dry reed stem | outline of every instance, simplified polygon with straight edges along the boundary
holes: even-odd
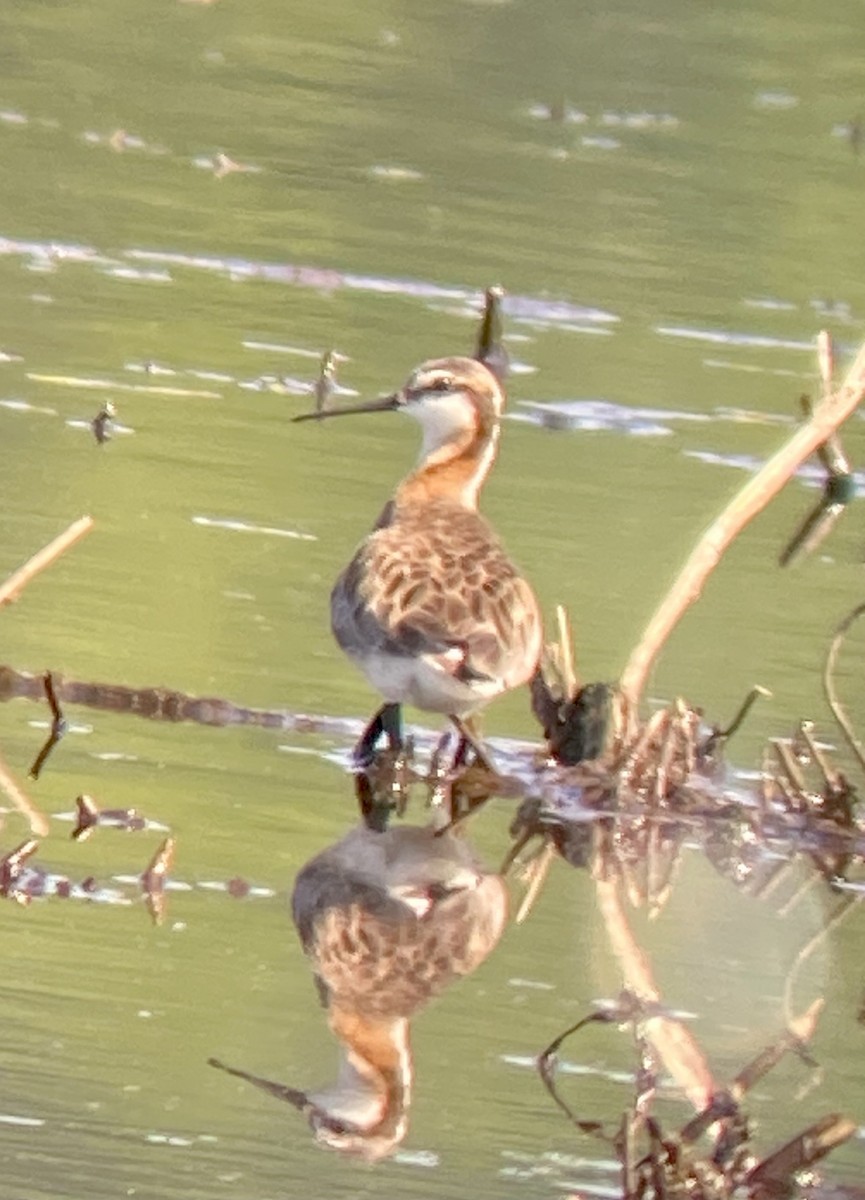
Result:
[[[649,672],[657,656],[685,612],[700,596],[706,581],[725,551],[746,525],[768,505],[803,462],[849,418],[865,396],[865,346],[864,342],[841,387],[825,397],[810,417],[744,486],[702,536],[687,560],[673,586],[656,611],[628,662],[620,679],[620,688],[628,707],[632,724],[637,718],[637,710]]]
[[[0,791],[4,792],[15,807],[29,822],[31,831],[35,837],[47,837],[49,830],[49,821],[37,808],[17,783],[2,757],[0,755]]]
[[[645,1020],[645,1032],[669,1072],[698,1112],[707,1107],[717,1089],[711,1070],[699,1045],[690,1032],[680,1021],[661,1015],[652,1015]],[[595,878],[595,885],[599,906],[612,948],[620,963],[625,987],[644,1001],[657,1005],[661,1005],[661,997],[648,959],[634,936],[622,907],[618,884],[614,879]]]
[[[573,635],[569,616],[564,606],[558,604],[556,612],[561,660],[560,664],[564,687],[564,699],[569,700],[575,698],[578,688],[574,656],[574,648]]]
[[[0,607],[14,601],[34,576],[47,567],[57,558],[89,532],[93,527],[93,519],[89,516],[83,516],[74,522],[63,532],[37,553],[0,585]]]

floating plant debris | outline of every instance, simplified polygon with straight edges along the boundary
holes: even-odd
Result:
[[[603,1140],[614,1149],[620,1165],[621,1200],[665,1200],[683,1194],[694,1200],[757,1200],[804,1195],[795,1185],[798,1172],[820,1160],[856,1133],[856,1123],[841,1114],[828,1114],[770,1153],[760,1158],[752,1149],[750,1127],[740,1104],[746,1095],[788,1052],[798,1056],[808,1068],[817,1066],[804,1049],[814,1030],[821,1005],[819,1001],[746,1065],[728,1086],[715,1086],[704,1107],[674,1134],[665,1133],[651,1111],[656,1089],[657,1059],[668,1065],[669,1046],[652,1027],[659,1017],[658,1007],[625,990],[616,1005],[596,1009],[556,1038],[541,1054],[536,1062],[543,1084],[561,1110],[581,1133]],[[634,1078],[635,1096],[616,1129],[603,1122],[576,1116],[556,1085],[558,1051],[563,1041],[592,1022],[629,1026],[639,1062]],[[696,1148],[697,1142],[706,1137],[711,1142],[711,1152],[701,1157]],[[664,1022],[671,1022],[671,1013],[660,1014]]]
[[[89,795],[81,794],[76,799],[76,824],[70,835],[72,840],[82,842],[86,840],[97,826],[110,827],[132,832],[161,827],[146,819],[133,808],[121,809],[101,809]]]

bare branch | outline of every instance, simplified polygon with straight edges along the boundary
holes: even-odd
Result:
[[[10,576],[4,583],[0,584],[0,607],[14,601],[34,576],[50,565],[57,558],[84,536],[93,528],[93,519],[89,516],[83,516],[71,524],[67,529],[41,550]]]
[[[778,493],[804,461],[835,432],[855,410],[865,395],[865,344],[863,344],[842,386],[824,399],[813,414],[743,487],[699,540],[670,591],[657,609],[622,674],[620,685],[633,721],[651,668],[660,651],[685,612],[700,596],[706,581],[725,551],[742,530]]]

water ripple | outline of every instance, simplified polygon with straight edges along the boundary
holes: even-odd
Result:
[[[814,339],[806,340],[781,338],[769,335],[762,335],[680,326],[656,326],[654,331],[662,336],[673,337],[725,345],[791,350],[804,350],[813,353],[815,349]]]
[[[236,519],[222,518],[214,518],[202,515],[196,515],[191,518],[193,523],[199,526],[228,530],[234,532],[248,532],[259,533],[296,540],[307,541],[318,541],[317,537],[311,534],[289,529],[259,525],[254,523]]]

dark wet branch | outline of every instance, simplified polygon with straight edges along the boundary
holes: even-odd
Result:
[[[100,410],[90,424],[97,444],[102,445],[112,439],[113,420],[116,416],[116,406],[109,400]]]
[[[37,781],[46,761],[56,745],[65,735],[68,729],[68,725],[59,703],[55,688],[54,679],[51,672],[46,672],[43,677],[43,684],[52,717],[49,735],[30,768],[29,777]]]
[[[777,1189],[785,1188],[780,1194],[788,1194],[796,1174],[804,1169],[812,1166],[857,1133],[857,1124],[845,1115],[833,1113],[822,1118],[765,1158],[746,1176],[745,1184],[759,1195],[765,1195],[766,1191],[758,1191],[758,1187],[775,1189],[774,1194],[779,1194]]]
[[[120,809],[101,809],[90,795],[80,794],[75,800],[77,819],[70,836],[72,840],[82,842],[86,840],[97,826],[116,828],[129,832],[137,832],[147,829],[148,820],[134,808]]]
[[[474,353],[474,357],[481,362],[502,382],[506,379],[509,369],[509,358],[503,341],[502,324],[502,305],[504,290],[498,286],[491,286],[485,291],[483,312]]]

